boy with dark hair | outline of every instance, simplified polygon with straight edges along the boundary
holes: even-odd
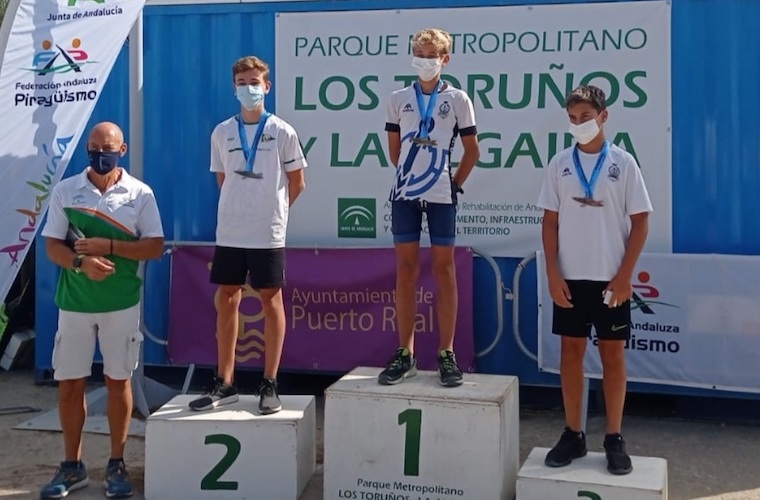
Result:
[[[648,216],[652,206],[639,167],[632,155],[607,141],[603,128],[608,116],[604,92],[595,86],[580,86],[566,98],[566,108],[571,124],[569,130],[578,143],[558,153],[548,164],[538,203],[544,210],[542,234],[549,288],[554,303],[553,333],[561,336],[561,382],[566,419],[566,427],[558,443],[546,456],[545,463],[551,467],[562,467],[587,454],[585,435],[582,427],[582,401],[584,383],[583,362],[587,343],[593,325],[599,340],[598,346],[603,367],[603,383],[607,420],[607,432],[604,442],[609,472],[620,475],[631,473],[632,465],[620,433],[626,391],[625,342],[630,336],[630,300],[633,292],[631,281],[634,268],[646,241],[648,230]]]

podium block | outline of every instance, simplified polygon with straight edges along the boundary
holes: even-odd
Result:
[[[604,500],[667,500],[667,461],[661,458],[641,457],[632,456],[633,471],[629,475],[619,476],[610,474],[606,469],[607,463],[605,454],[589,452],[586,457],[574,460],[569,466],[558,468],[545,467],[544,460],[549,448],[534,448],[520,470],[517,483],[517,500],[577,499]]]
[[[356,368],[326,390],[325,427],[324,499],[339,499],[480,500],[513,500],[519,461],[518,383],[516,377],[466,374],[464,385],[454,388],[440,387],[436,372],[422,372],[398,385],[382,386],[377,383],[378,368]]]
[[[316,451],[316,429],[315,398],[311,396],[281,396],[283,410],[275,414],[265,416],[258,414],[258,397],[241,395],[239,402],[223,406],[209,412],[196,412],[188,409],[188,403],[198,396],[181,395],[174,398],[148,418],[146,427],[145,478],[145,496],[147,500],[214,499],[298,500],[315,469]]]

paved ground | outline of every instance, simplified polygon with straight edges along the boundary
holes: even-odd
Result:
[[[653,418],[631,417],[626,419],[625,432],[631,454],[663,457],[669,461],[669,499],[732,500],[760,499],[760,426],[724,425],[719,423]],[[0,415],[0,499],[36,498],[39,487],[51,477],[61,452],[61,433],[11,429],[16,425],[31,418],[34,414]],[[55,407],[57,395],[56,388],[34,385],[32,371],[20,372],[0,372],[0,407],[31,406],[45,411]],[[561,413],[522,410],[520,423],[521,445],[520,454],[523,461],[533,447],[552,445],[562,427]],[[86,434],[83,454],[95,481],[91,486],[68,497],[79,500],[104,498],[99,482],[102,478],[100,468],[108,458],[108,436]],[[144,456],[144,440],[131,437],[125,457],[138,487],[142,491]],[[603,416],[589,418],[589,449],[600,451],[604,427]],[[324,500],[322,494],[322,474],[319,468],[301,500]],[[322,426],[322,409],[320,404],[318,428],[318,463],[322,462],[321,432]]]

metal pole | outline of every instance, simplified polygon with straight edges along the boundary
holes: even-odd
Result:
[[[144,96],[143,92],[144,72],[143,35],[143,13],[141,10],[130,32],[129,39],[129,135],[130,157],[130,174],[134,177],[142,180],[144,176]],[[163,405],[179,392],[144,376],[143,366],[144,356],[144,342],[140,354],[140,363],[132,378],[133,399],[135,408],[146,418],[150,415],[150,411]],[[141,293],[141,328],[147,339],[155,339],[148,330],[144,322],[145,313],[144,288]],[[145,266],[140,265],[140,272],[144,278]]]
[[[141,10],[129,34],[129,138],[130,174],[137,179],[142,179],[144,174],[143,170],[144,152],[144,107],[143,84],[144,79],[143,62],[143,14]]]

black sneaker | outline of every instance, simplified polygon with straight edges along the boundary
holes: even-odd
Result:
[[[439,383],[446,387],[455,387],[463,384],[463,375],[461,370],[457,365],[455,356],[453,351],[447,350],[441,350],[438,359],[438,365]]]
[[[259,410],[262,415],[269,415],[280,411],[282,407],[277,391],[277,384],[276,380],[264,378],[258,390],[259,398]]]
[[[104,483],[106,498],[121,499],[131,497],[134,491],[130,478],[123,461],[113,463],[109,463],[106,469],[106,477]]]
[[[607,468],[610,473],[616,475],[624,475],[629,474],[632,470],[632,463],[630,458],[626,451],[625,441],[620,434],[606,434],[604,442],[604,447],[608,464]]]
[[[569,465],[574,459],[583,457],[587,455],[587,451],[585,433],[582,432],[578,433],[573,431],[566,426],[563,433],[557,444],[547,453],[545,460],[545,464],[550,467],[563,467]]]
[[[239,398],[237,389],[232,385],[225,384],[222,378],[214,377],[214,387],[202,396],[194,400],[189,403],[189,408],[196,411],[203,411],[210,410],[219,406],[238,402]]]
[[[386,367],[378,376],[378,382],[382,385],[394,385],[400,383],[406,378],[412,377],[417,374],[416,363],[416,359],[412,357],[407,348],[398,348],[394,356]]]

